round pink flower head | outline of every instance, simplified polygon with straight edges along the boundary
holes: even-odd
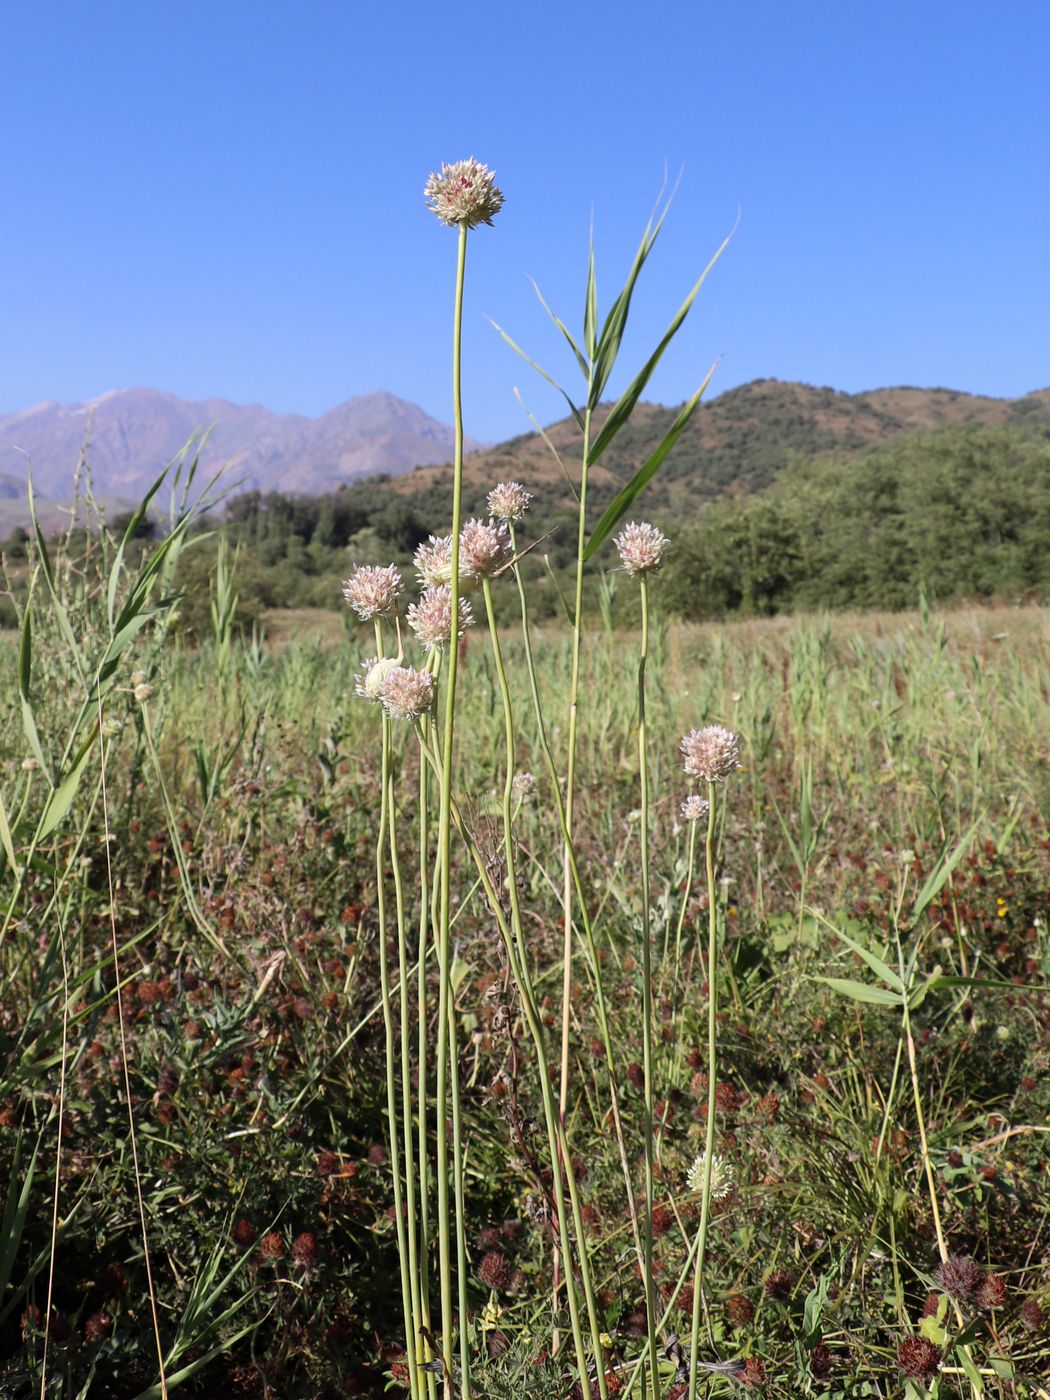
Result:
[[[498,484],[488,495],[487,502],[490,515],[495,518],[510,521],[516,521],[522,518],[529,510],[533,497],[520,483],[511,481]]]
[[[491,576],[507,561],[511,553],[511,544],[508,526],[502,521],[491,520],[487,522],[472,518],[462,529],[460,539],[461,570],[467,577],[480,578]]]
[[[667,538],[652,524],[630,522],[614,540],[624,570],[633,576],[643,575],[655,572],[660,568],[669,543]]]
[[[706,817],[709,811],[709,801],[695,794],[691,794],[683,802],[680,809],[682,818],[688,822],[697,822]]]
[[[434,172],[427,178],[424,194],[430,208],[442,223],[452,227],[464,222],[471,229],[482,223],[491,225],[493,216],[500,211],[504,203],[504,195],[494,183],[495,173],[472,157],[450,164],[442,163],[440,174]]]
[[[365,660],[363,674],[355,676],[355,691],[358,696],[372,703],[380,703],[382,686],[387,677],[399,664],[393,656],[386,658],[370,658]]]
[[[407,667],[395,666],[385,677],[380,687],[380,699],[388,715],[394,719],[413,721],[418,719],[430,709],[434,695],[434,678],[427,672]]]
[[[684,762],[684,772],[711,783],[723,780],[740,766],[738,736],[724,727],[715,725],[699,729],[695,728],[681,740],[680,747]]]
[[[425,589],[418,602],[407,609],[407,619],[422,645],[428,652],[437,646],[448,645],[451,633],[452,594],[450,585],[444,584]],[[460,597],[458,611],[458,636],[462,637],[467,627],[473,625],[474,619],[469,601]]]
[[[397,601],[403,589],[401,576],[395,565],[384,566],[356,566],[351,576],[343,582],[344,599],[363,621],[378,617],[391,616],[396,609]]]

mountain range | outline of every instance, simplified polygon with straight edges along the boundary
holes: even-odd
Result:
[[[164,467],[197,431],[211,429],[201,453],[202,468],[209,474],[224,464],[228,480],[264,491],[318,494],[368,475],[405,472],[420,464],[448,461],[453,451],[452,428],[428,416],[421,408],[384,391],[352,398],[317,418],[276,413],[260,405],[239,405],[220,399],[189,401],[152,388],[111,391],[87,402],[69,405],[49,401],[0,418],[0,499],[22,499],[30,463],[36,492],[44,498],[61,499],[70,496],[74,472],[83,451],[90,464],[93,490],[101,497],[137,500]],[[479,445],[468,439],[468,451]]]
[[[0,526],[11,526],[24,515],[26,469],[31,460],[36,493],[55,502],[69,498],[75,465],[85,449],[96,497],[125,504],[135,501],[195,432],[211,427],[201,458],[207,472],[226,465],[228,482],[264,492],[314,496],[380,473],[391,479],[374,493],[376,498],[436,497],[447,492],[453,431],[415,405],[384,391],[356,397],[315,419],[217,399],[188,401],[154,389],[115,390],[85,403],[66,406],[51,402],[0,417]],[[855,394],[794,382],[762,378],[704,400],[646,493],[646,509],[691,513],[707,499],[765,489],[792,460],[849,456],[893,439],[947,426],[1022,425],[1050,428],[1050,388],[1009,400],[941,388],[888,387]],[[464,482],[468,509],[483,509],[485,491],[498,479],[519,478],[549,503],[570,505],[580,449],[580,432],[571,418],[550,425],[544,437],[530,432],[488,448],[469,439]],[[591,473],[591,506],[601,509],[654,449],[674,421],[676,409],[642,402]]]

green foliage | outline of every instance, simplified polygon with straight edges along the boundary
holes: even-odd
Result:
[[[755,498],[710,505],[678,541],[678,566],[666,602],[686,616],[761,615],[787,611],[850,608],[896,609],[913,606],[921,593],[936,603],[965,599],[1043,599],[1050,596],[1050,436],[1006,427],[953,429],[907,438],[855,457],[790,466],[769,490]]]

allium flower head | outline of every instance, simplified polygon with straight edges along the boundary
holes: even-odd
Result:
[[[720,782],[739,767],[739,737],[724,727],[715,725],[693,730],[681,740],[680,747],[684,762],[684,772],[708,782]]]
[[[533,497],[520,483],[511,481],[498,484],[488,495],[487,502],[490,515],[495,518],[510,521],[516,521],[522,518],[529,510]]]
[[[532,797],[535,791],[537,783],[535,775],[529,771],[523,771],[515,774],[512,783],[513,795],[520,801],[525,801]]]
[[[415,721],[430,709],[434,694],[434,678],[427,672],[396,665],[386,676],[380,688],[380,698],[387,713],[393,719]]]
[[[629,522],[614,540],[624,570],[633,576],[643,575],[655,572],[660,568],[670,541],[655,527],[648,523]]]
[[[510,558],[511,545],[508,527],[503,521],[470,519],[462,529],[460,539],[460,554],[462,570],[466,576],[476,578],[490,577]]]
[[[422,585],[427,589],[450,583],[451,573],[452,535],[439,537],[431,535],[428,540],[417,547],[414,556],[414,564]]]
[[[386,658],[370,658],[365,660],[363,674],[355,676],[355,693],[360,697],[372,703],[381,703],[382,686],[387,677],[399,664],[396,658],[388,657]]]
[[[434,172],[428,178],[423,190],[431,211],[445,224],[451,227],[465,222],[469,229],[483,223],[491,225],[493,216],[504,206],[504,195],[494,183],[495,174],[473,157],[449,164],[442,163],[440,174]]]
[[[684,820],[690,822],[697,822],[706,817],[709,811],[710,802],[696,794],[691,794],[683,802],[681,806],[681,815]]]
[[[378,617],[391,616],[395,610],[398,598],[403,590],[403,584],[400,573],[394,564],[386,566],[356,566],[351,576],[343,582],[344,599],[363,621]]]
[[[430,651],[435,647],[448,645],[451,636],[452,596],[450,584],[443,584],[425,589],[418,602],[407,609],[407,620],[425,650]],[[459,598],[457,635],[462,636],[468,626],[473,625],[474,619],[471,607],[467,599]]]
[[[733,1173],[731,1165],[717,1154],[713,1154],[711,1161],[711,1198],[715,1200],[723,1199],[730,1194],[733,1184]],[[690,1191],[694,1192],[702,1190],[705,1171],[705,1153],[701,1152],[695,1158],[687,1174],[687,1186]]]

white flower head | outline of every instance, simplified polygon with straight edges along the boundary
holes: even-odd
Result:
[[[452,597],[450,584],[444,584],[424,589],[418,603],[410,605],[407,611],[407,620],[425,650],[430,651],[435,647],[448,645],[451,633]],[[462,637],[467,627],[473,625],[475,619],[469,601],[459,598],[457,635]]]
[[[656,572],[660,568],[670,541],[655,527],[649,523],[629,522],[614,540],[624,570],[633,576],[643,575]]]
[[[396,665],[386,675],[380,688],[380,699],[388,715],[393,719],[415,721],[430,709],[434,696],[434,681],[430,673],[413,668]]]
[[[504,521],[471,519],[462,529],[460,537],[461,568],[466,577],[481,578],[492,576],[511,556],[511,546],[509,530]]]
[[[728,1196],[733,1187],[733,1167],[715,1152],[711,1159],[711,1199],[720,1200]],[[701,1151],[695,1158],[687,1173],[687,1187],[692,1192],[702,1191],[704,1179],[706,1154]]]
[[[365,659],[363,675],[355,675],[355,693],[369,702],[377,704],[381,702],[381,689],[386,678],[399,664],[396,658],[395,657]]]
[[[682,818],[688,822],[698,822],[708,815],[710,805],[707,799],[703,798],[696,794],[690,794],[683,802],[680,809]]]
[[[431,535],[426,542],[419,545],[414,553],[414,565],[423,588],[431,588],[450,583],[451,571],[452,537],[449,535],[440,537]]]
[[[520,483],[512,481],[499,484],[488,493],[487,502],[490,515],[495,518],[510,521],[516,521],[522,518],[529,510],[533,497]]]
[[[493,216],[500,211],[504,203],[503,192],[494,184],[495,172],[471,157],[451,164],[442,163],[440,174],[435,172],[428,177],[424,189],[424,194],[430,208],[442,223],[452,227],[464,222],[471,229],[482,223],[491,225]]]
[[[724,779],[741,766],[739,756],[740,741],[736,734],[721,726],[716,725],[698,729],[694,728],[680,742],[684,771],[691,776],[713,783]]]
[[[346,601],[362,621],[392,615],[396,609],[397,601],[404,588],[400,573],[394,564],[386,566],[356,566],[350,577],[343,582],[343,593]]]

